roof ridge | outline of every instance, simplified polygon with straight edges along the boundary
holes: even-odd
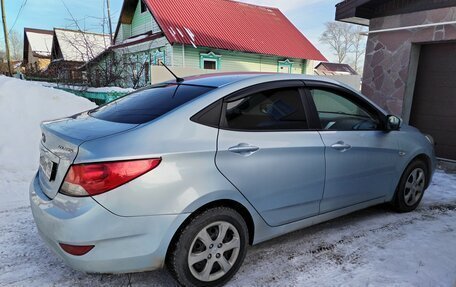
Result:
[[[241,0],[220,0],[223,1],[234,2],[234,3],[242,5],[251,6],[255,7],[266,8],[276,10],[281,10],[277,7],[269,6],[255,4],[244,2],[239,1]],[[221,1],[219,0],[211,0],[214,1]]]
[[[34,28],[24,27],[24,32],[33,32],[41,34],[53,34],[53,30],[49,30],[43,29]]]
[[[101,36],[109,36],[109,34],[105,34],[94,32],[78,30],[63,28],[54,28],[54,31],[58,30],[70,32],[74,32],[78,33],[89,34]]]

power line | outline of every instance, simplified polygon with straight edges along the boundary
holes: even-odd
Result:
[[[77,21],[78,21],[73,15],[68,7],[64,1],[65,0],[61,0],[61,2],[64,6],[66,10],[69,14],[71,18],[74,22],[74,23],[78,29],[79,31],[83,31],[82,30],[79,25]],[[83,20],[85,21],[85,17]]]
[[[15,26],[19,18],[19,17],[21,14],[28,1],[29,0],[24,0],[24,1],[21,6],[15,19],[12,26],[11,27],[9,31],[10,34],[11,32]]]

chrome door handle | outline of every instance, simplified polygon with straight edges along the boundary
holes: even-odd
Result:
[[[331,144],[331,148],[335,149],[336,150],[344,152],[345,151],[349,150],[351,147],[351,145],[347,144],[346,144],[342,141],[340,141],[336,143],[332,145]]]
[[[259,150],[259,147],[253,146],[245,143],[241,143],[237,145],[229,148],[228,150],[231,152],[243,155],[249,155]]]

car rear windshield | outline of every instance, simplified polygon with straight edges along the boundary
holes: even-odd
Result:
[[[113,122],[135,124],[142,124],[153,120],[196,98],[214,89],[210,87],[185,85],[168,84],[138,91],[95,109],[89,115],[99,119]]]

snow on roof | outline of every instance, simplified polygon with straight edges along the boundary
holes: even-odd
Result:
[[[150,37],[150,35],[146,34],[142,34],[144,35],[141,35],[129,38],[124,40],[121,44],[125,44],[137,41],[144,39],[148,37]]]
[[[110,44],[110,36],[101,34],[89,33],[80,31],[59,29],[54,30],[63,58],[63,60],[67,61],[82,62],[87,62],[94,58],[108,48]]]
[[[350,65],[341,63],[321,62],[314,68],[317,70],[319,70],[322,66],[326,68],[329,72],[344,74],[353,75],[358,75],[358,74]]]
[[[51,55],[52,46],[53,42],[53,36],[52,31],[41,32],[37,30],[26,30],[25,33],[32,51],[35,55],[45,57],[50,57]]]

